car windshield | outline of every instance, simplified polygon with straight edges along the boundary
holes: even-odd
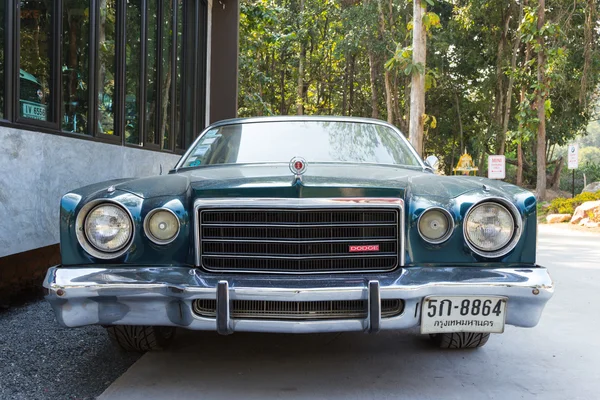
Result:
[[[183,168],[225,164],[270,163],[288,163],[293,157],[301,157],[310,162],[321,162],[366,163],[412,166],[421,166],[420,162],[407,143],[395,130],[383,125],[361,122],[333,121],[286,121],[235,123],[214,128],[204,134],[181,165]]]

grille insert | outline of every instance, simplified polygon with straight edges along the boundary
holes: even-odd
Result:
[[[255,319],[304,320],[327,319],[358,319],[367,318],[368,314],[367,308],[369,303],[365,300],[342,300],[324,301],[290,302],[251,300],[232,300],[230,310],[231,318],[238,319]],[[216,318],[216,299],[198,299],[193,301],[193,312],[200,316],[210,318]],[[381,304],[382,318],[388,318],[400,315],[404,310],[404,301],[397,299],[382,299]]]
[[[211,209],[199,210],[200,266],[209,271],[217,272],[321,273],[332,272],[382,272],[394,270],[399,264],[400,243],[399,208],[358,207],[331,209],[267,209],[263,208],[241,209]],[[351,248],[368,248],[372,251],[352,251]]]

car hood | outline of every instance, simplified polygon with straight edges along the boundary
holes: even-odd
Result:
[[[432,196],[442,198],[454,198],[472,190],[479,189],[485,184],[497,186],[496,182],[474,178],[438,176],[418,169],[394,166],[358,164],[311,164],[300,180],[296,180],[287,164],[262,164],[260,165],[221,165],[182,171],[164,176],[136,179],[115,185],[116,189],[129,192],[143,198],[149,198],[163,196],[179,196],[191,190],[193,198],[222,197],[351,197],[357,196],[374,197],[395,197],[404,198],[409,194],[419,196]]]

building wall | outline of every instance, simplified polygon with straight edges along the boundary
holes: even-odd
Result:
[[[60,263],[59,242],[59,201],[62,195],[81,186],[117,178],[152,176],[167,172],[177,163],[181,149],[175,148],[168,152],[153,151],[139,147],[122,146],[125,140],[111,144],[103,142],[107,137],[90,140],[60,132],[60,119],[56,128],[46,127],[42,134],[35,125],[17,118],[18,110],[8,106],[18,104],[15,98],[17,89],[16,82],[5,80],[2,93],[0,116],[0,306],[16,295],[29,291],[38,292],[47,268]],[[189,125],[193,135],[197,135],[206,123],[237,116],[237,76],[239,0],[198,0],[198,4],[206,4],[206,26],[186,30],[186,34],[198,36],[197,51],[205,51],[188,65],[194,75],[191,88],[195,94],[190,104],[188,98],[183,102],[199,112]],[[0,72],[14,73],[11,46],[6,46],[4,65],[0,65]],[[18,30],[12,29],[10,39],[18,40]],[[0,4],[12,4],[7,0],[0,0]],[[197,19],[203,20],[200,12]]]
[[[158,175],[162,169],[164,174],[175,165],[180,156],[173,154],[163,153],[87,140],[80,140],[63,136],[0,127],[0,222],[0,258],[10,255],[48,246],[58,243],[59,205],[59,198],[70,190],[93,183],[116,178]]]

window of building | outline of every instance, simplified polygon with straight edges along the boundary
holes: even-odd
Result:
[[[5,84],[4,75],[4,64],[5,66],[4,58],[5,28],[5,6],[4,1],[0,0],[0,119],[4,119],[4,88]]]
[[[23,118],[44,121],[48,120],[55,104],[52,104],[52,65],[51,60],[53,49],[52,25],[53,17],[53,1],[34,1],[28,0],[20,2],[20,13],[19,72],[19,94],[18,115]]]
[[[126,33],[126,48],[125,53],[126,67],[125,90],[125,143],[140,145],[142,142],[140,132],[140,115],[139,111],[140,87],[143,62],[141,62],[142,46],[141,38],[142,36],[142,0],[127,0]]]
[[[92,133],[88,130],[89,108],[89,62],[90,0],[63,0],[62,84],[63,114],[61,123],[63,131],[90,135]]]
[[[115,130],[115,111],[116,105],[115,94],[115,82],[116,78],[115,65],[116,41],[116,0],[100,0],[98,13],[99,15],[98,31],[97,61],[96,65],[97,99],[97,108],[98,128],[99,134],[114,135],[120,135]]]
[[[77,136],[81,135],[109,142],[148,147],[157,150],[182,152],[204,125],[204,112],[198,113],[197,104],[204,110],[206,63],[198,63],[198,52],[206,53],[206,2],[193,0],[22,0],[13,5],[7,0],[0,0],[0,118],[21,128],[43,127],[43,131]],[[15,43],[14,67],[6,67],[4,43]],[[15,21],[17,29],[7,29],[8,21]]]

